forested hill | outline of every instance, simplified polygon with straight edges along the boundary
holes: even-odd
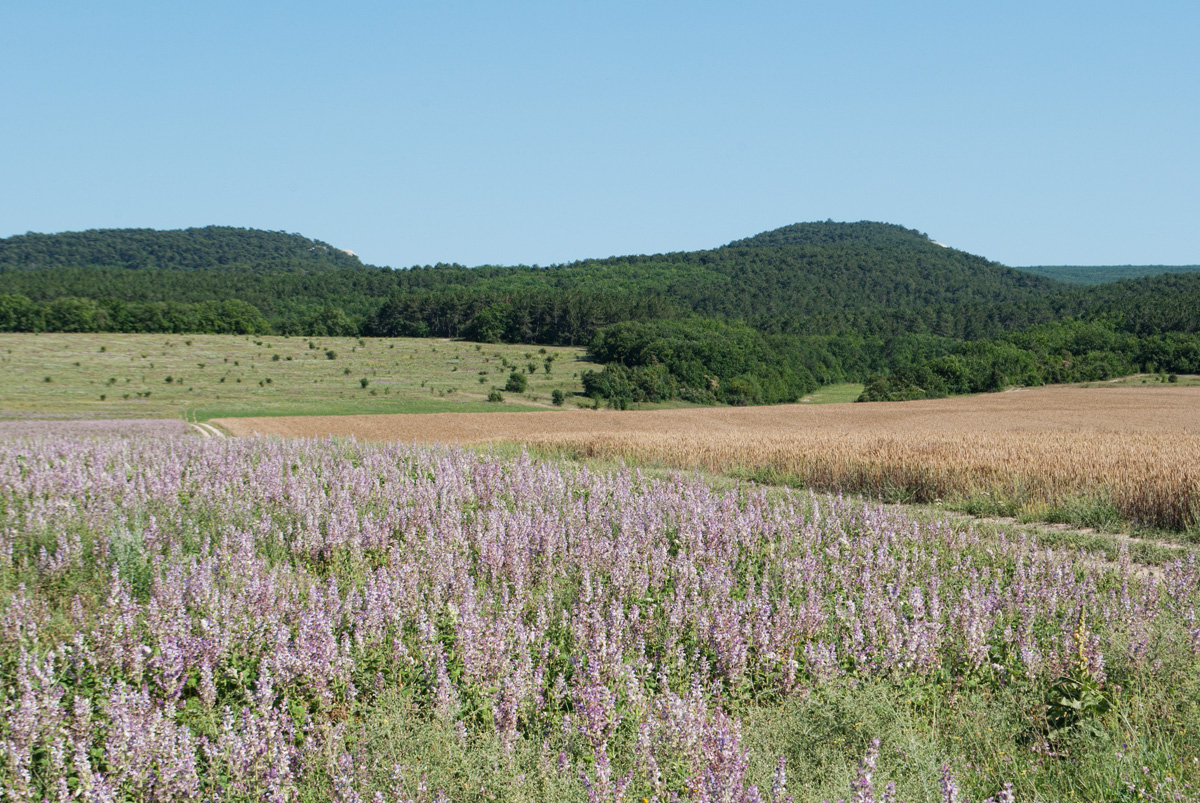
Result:
[[[729,243],[728,248],[754,247],[856,245],[864,245],[880,248],[890,248],[926,244],[938,245],[925,234],[899,225],[866,221],[852,222],[836,222],[829,220],[824,222],[812,222],[792,224]]]
[[[30,233],[0,240],[0,267],[33,269],[57,267],[81,267],[100,266],[130,269],[158,268],[188,270],[240,267],[269,271],[285,269],[346,269],[364,267],[357,256],[328,244],[299,235],[242,228],[211,226],[202,228],[162,231],[151,229],[105,229],[55,234]]]
[[[603,369],[584,378],[588,393],[622,403],[670,398],[737,403],[788,402],[824,383],[870,379],[869,398],[913,398],[1042,382],[1103,378],[1136,370],[1200,372],[1200,274],[1181,274],[1094,286],[1067,285],[941,245],[920,232],[889,224],[827,222],[791,225],[708,250],[592,259],[547,268],[440,265],[396,270],[365,265],[348,252],[299,235],[220,227],[175,231],[111,230],[0,239],[0,331],[248,332],[300,335],[433,336],[548,344],[586,344]]]
[[[823,262],[858,268],[863,272],[888,273],[897,284],[926,286],[924,293],[946,292],[960,296],[963,290],[990,301],[1013,301],[1015,295],[1026,296],[1050,293],[1056,289],[1059,280],[1043,275],[1031,278],[1028,271],[1015,270],[994,261],[946,246],[931,239],[926,234],[897,225],[871,222],[841,223],[827,221],[823,223],[797,223],[733,242],[721,249],[744,260],[756,250],[775,249],[794,260],[811,264]],[[950,301],[966,299],[945,298]]]
[[[729,279],[733,293],[715,294],[690,305],[702,311],[744,319],[765,330],[809,334],[849,331],[887,335],[900,332],[923,331],[954,337],[973,337],[1055,318],[1058,282],[1016,271],[986,259],[940,245],[919,232],[887,223],[823,223],[796,224],[742,240],[711,252],[701,252],[695,258]]]
[[[542,304],[534,299],[602,297],[619,306],[638,298],[647,317],[676,317],[684,313],[747,323],[757,330],[785,334],[826,334],[848,332],[885,336],[902,332],[927,332],[953,337],[985,336],[1016,327],[1053,320],[1059,313],[1059,282],[1037,277],[937,244],[915,231],[880,223],[818,223],[793,226],[709,250],[587,260],[543,269],[445,266],[397,273],[397,295],[376,319],[383,332],[403,333],[421,310],[440,307],[451,290],[454,300],[469,296],[503,299],[492,312],[501,320],[497,334],[505,340],[549,337],[557,342],[586,342],[595,329],[561,329],[563,315],[549,329],[539,323]],[[457,316],[441,315],[427,322],[435,333],[458,334],[440,327]],[[597,309],[600,325],[613,320]],[[626,320],[633,311],[625,309],[616,318]]]
[[[546,268],[442,265],[395,271],[370,267],[332,246],[296,235],[216,227],[178,231],[112,230],[50,235],[27,235],[0,240],[0,290],[41,306],[70,296],[106,306],[103,322],[73,324],[127,327],[159,326],[158,316],[128,315],[131,304],[190,304],[237,299],[254,306],[273,330],[286,333],[466,336],[481,339],[573,344],[587,343],[601,327],[620,321],[699,316],[744,322],[762,332],[806,335],[848,332],[884,336],[915,331],[968,339],[1056,318],[1056,284],[938,244],[918,232],[889,224],[828,222],[791,226],[711,250],[589,260]],[[39,324],[26,316],[26,326],[60,327],[68,325],[52,316]]]

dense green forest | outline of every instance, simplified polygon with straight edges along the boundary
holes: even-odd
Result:
[[[791,401],[823,384],[850,380],[866,382],[868,399],[914,398],[997,389],[1008,385],[1085,380],[1141,370],[1200,372],[1200,272],[1180,272],[1091,286],[1073,285],[1014,269],[938,244],[920,232],[889,224],[829,222],[792,225],[705,251],[590,259],[551,267],[434,265],[395,270],[365,265],[354,254],[300,235],[222,227],[176,231],[102,230],[52,235],[29,234],[0,240],[0,331],[91,331],[453,337],[476,340],[588,346],[598,368],[584,376],[587,393],[616,405],[672,399],[743,404]]]
[[[29,233],[0,240],[0,267],[36,269],[59,267],[110,266],[130,269],[163,268],[178,270],[205,270],[220,267],[242,267],[258,271],[305,270],[363,268],[361,261],[352,253],[300,235],[231,227],[212,226],[179,230],[116,229],[48,234]]]

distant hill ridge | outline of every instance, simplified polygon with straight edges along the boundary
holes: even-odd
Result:
[[[0,328],[23,331],[64,326],[42,308],[61,299],[81,299],[102,307],[103,314],[86,316],[80,327],[180,328],[194,324],[169,322],[174,314],[143,305],[222,303],[234,299],[250,304],[274,332],[318,334],[431,335],[491,340],[568,344],[588,343],[598,330],[621,321],[669,319],[696,316],[743,324],[763,333],[808,336],[849,334],[887,339],[916,333],[969,341],[1073,316],[1118,316],[1131,331],[1195,331],[1200,274],[1178,274],[1171,285],[1145,277],[1131,283],[1083,289],[939,244],[920,231],[891,223],[823,221],[791,224],[707,250],[588,259],[548,267],[440,265],[397,270],[368,266],[352,253],[303,235],[224,226],[162,231],[150,229],[104,229],[56,234],[27,234],[0,240],[0,293],[14,297],[8,308],[26,310],[0,321]]]
[[[313,267],[339,269],[364,267],[360,260],[350,252],[301,235],[225,226],[210,226],[175,230],[135,229],[101,229],[53,234],[28,233],[0,240],[0,266],[27,269],[62,267],[116,267],[134,269],[156,268],[180,270],[199,270],[235,266],[270,265],[306,263]]]
[[[747,247],[812,246],[836,245],[851,243],[869,243],[875,245],[908,245],[934,242],[925,234],[896,224],[867,221],[851,222],[837,222],[828,220],[824,222],[795,223],[729,243],[726,247],[732,248]]]
[[[1200,265],[1111,265],[1109,266],[1030,266],[1018,268],[1019,270],[1073,284],[1095,285],[1167,274],[1200,272]]]
[[[309,268],[369,268],[352,251],[298,234],[228,226],[208,226],[171,230],[141,228],[101,229],[50,234],[30,233],[0,239],[0,268],[103,267],[197,270],[259,265],[273,269],[289,263],[294,270],[305,262]],[[1200,265],[1127,265],[1083,266],[1053,265],[1006,267],[997,262],[943,245],[922,232],[895,224],[868,221],[844,222],[827,221],[794,223],[704,251],[580,260],[570,265],[634,261],[658,261],[687,254],[702,254],[729,249],[861,247],[923,251],[936,255],[940,249],[981,266],[1011,270],[1072,284],[1099,284],[1163,274],[1200,272]],[[486,266],[503,271],[505,266]]]

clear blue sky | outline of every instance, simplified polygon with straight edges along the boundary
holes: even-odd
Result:
[[[800,220],[881,220],[916,228],[945,243],[1010,264],[1200,264],[1200,2],[743,2],[739,3],[577,2],[74,2],[7,0],[0,5],[0,235],[113,227],[175,228],[219,224],[298,232],[356,251],[367,262],[398,267],[437,262],[547,264],[595,256],[705,248]]]

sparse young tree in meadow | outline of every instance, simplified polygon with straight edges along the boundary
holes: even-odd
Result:
[[[527,387],[527,379],[525,375],[518,371],[514,370],[510,374],[505,386],[505,390],[512,393],[524,393]]]

